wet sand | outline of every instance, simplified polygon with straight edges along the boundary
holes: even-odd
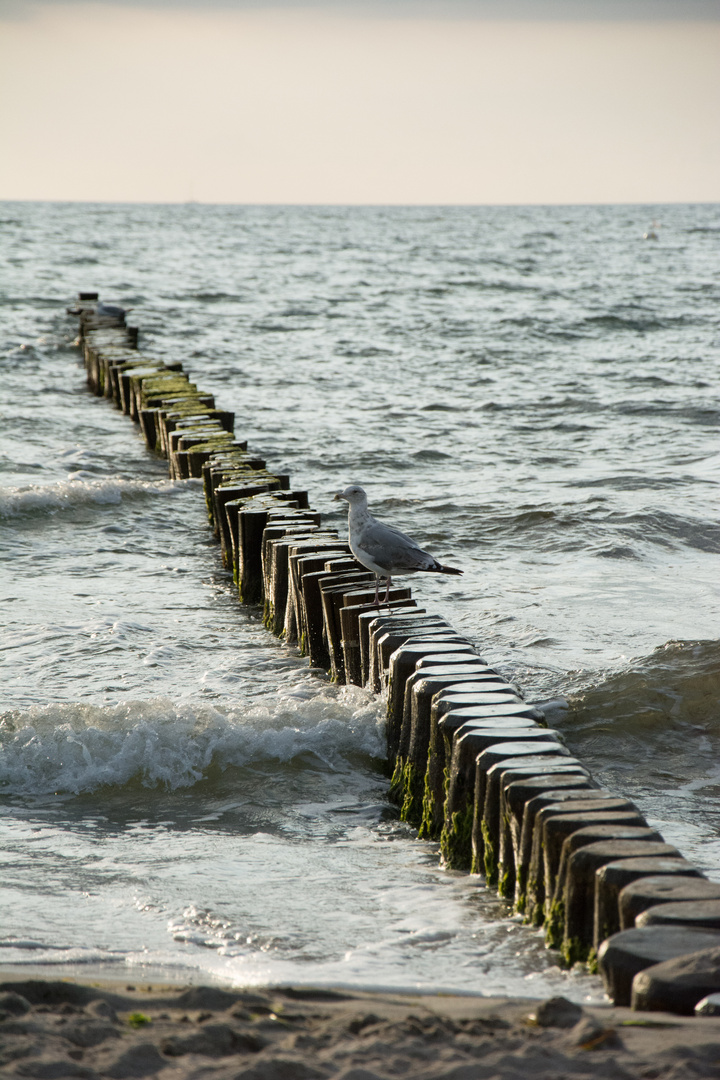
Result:
[[[21,978],[0,970],[0,1075],[38,1078],[93,1077],[230,1080],[437,1080],[560,1080],[564,1078],[703,1080],[720,1076],[720,1018],[695,1019],[602,1006],[580,1007],[556,998],[549,1002],[515,999],[363,993],[292,988],[240,991],[217,988]]]

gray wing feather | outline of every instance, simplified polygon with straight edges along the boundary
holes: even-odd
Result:
[[[436,560],[430,555],[422,550],[416,542],[402,532],[373,519],[363,529],[358,539],[358,546],[364,550],[381,566],[390,571],[429,569],[436,564]]]

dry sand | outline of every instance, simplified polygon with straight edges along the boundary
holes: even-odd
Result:
[[[575,1078],[698,1080],[720,1077],[720,1018],[694,1019],[601,1006],[582,1008],[559,999],[546,1003],[515,999],[332,992],[303,989],[228,991],[213,987],[182,988],[67,981],[26,980],[0,973],[0,1075],[37,1078],[94,1077],[227,1080],[385,1080],[401,1077],[417,1080],[557,1080]]]

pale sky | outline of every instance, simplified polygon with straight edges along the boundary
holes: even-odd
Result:
[[[720,201],[720,0],[366,0],[361,4],[330,0],[310,6],[298,0],[93,0],[82,3],[41,0],[0,0],[0,199],[160,202],[453,204]]]

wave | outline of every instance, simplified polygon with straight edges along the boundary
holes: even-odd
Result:
[[[444,294],[453,289],[463,288],[474,289],[481,291],[496,291],[513,293],[517,292],[538,294],[542,293],[542,286],[498,279],[492,280],[485,280],[473,278],[465,279],[448,279],[440,290],[425,289],[424,292],[440,292]]]
[[[197,301],[205,303],[228,301],[236,302],[244,299],[240,294],[221,291],[199,291],[187,294],[187,296],[180,295],[175,299],[184,300]]]
[[[640,776],[643,783],[652,785],[654,777],[660,788],[693,791],[720,786],[720,715],[716,706],[720,692],[720,640],[670,641],[647,656],[634,661],[597,684],[567,695],[567,710],[564,715],[549,715],[563,730],[572,749],[595,770],[620,770],[631,777]]]
[[[647,475],[626,473],[600,477],[573,479],[564,482],[564,486],[570,488],[605,488],[620,491],[651,490],[687,486],[693,482],[693,478],[686,476],[658,476],[654,477]]]
[[[644,332],[666,329],[670,326],[685,325],[687,320],[682,316],[673,318],[666,317],[662,318],[650,313],[615,313],[610,312],[599,315],[586,316],[577,326],[578,330],[582,328],[625,331],[626,330]]]
[[[713,521],[673,514],[658,510],[649,512],[624,513],[612,512],[608,514],[606,519],[609,526],[616,529],[619,534],[644,544],[650,542],[671,549],[683,547],[710,553],[720,553],[720,525]]]
[[[46,485],[0,488],[0,518],[10,518],[69,509],[87,505],[119,504],[124,498],[134,498],[155,495],[171,494],[187,485],[187,481],[179,482],[169,480],[153,481],[130,480],[116,477],[101,479],[91,479],[71,475],[69,479]]]
[[[102,965],[104,969],[107,965],[128,965],[128,955],[125,949],[108,949],[77,946],[56,945],[18,939],[10,935],[0,940],[0,949],[6,950],[0,954],[3,963],[14,967],[31,966],[53,967]]]
[[[298,331],[306,331],[313,328],[303,325],[287,325],[269,322],[258,322],[251,324],[250,328],[253,332],[266,333],[292,333]],[[195,333],[194,329],[192,332]]]
[[[189,787],[230,767],[286,764],[306,754],[330,769],[342,768],[349,757],[381,758],[385,750],[379,699],[356,687],[311,687],[302,682],[272,698],[272,704],[252,703],[226,709],[202,705],[180,705],[163,698],[106,706],[76,703],[39,706],[0,715],[0,791],[8,795],[82,794],[105,788],[132,785],[169,790]]]
[[[717,426],[720,422],[720,410],[710,404],[684,405],[679,405],[674,401],[630,401],[620,402],[612,406],[612,411],[622,416],[651,416],[666,417],[683,420],[702,426]]]
[[[708,725],[720,734],[720,716],[717,710],[717,702],[720,695],[720,641],[671,641],[655,650],[650,656],[641,658],[594,687],[575,697],[571,703],[574,708],[632,725],[639,722],[645,727],[649,716],[666,722]]]
[[[588,553],[606,557],[608,552],[622,550],[622,557],[636,557],[657,547],[667,550],[689,549],[709,553],[720,553],[720,526],[712,520],[674,514],[658,509],[626,513],[612,510],[601,503],[597,505],[586,504],[569,509],[548,505],[522,505],[513,509],[496,506],[485,507],[482,524],[482,539],[487,542],[502,542],[515,546],[532,543],[544,551],[587,549]],[[565,482],[567,487],[607,488],[621,490],[637,490],[683,486],[684,480],[660,479],[654,482],[627,476]],[[469,544],[478,544],[474,506],[457,506],[456,541]]]

